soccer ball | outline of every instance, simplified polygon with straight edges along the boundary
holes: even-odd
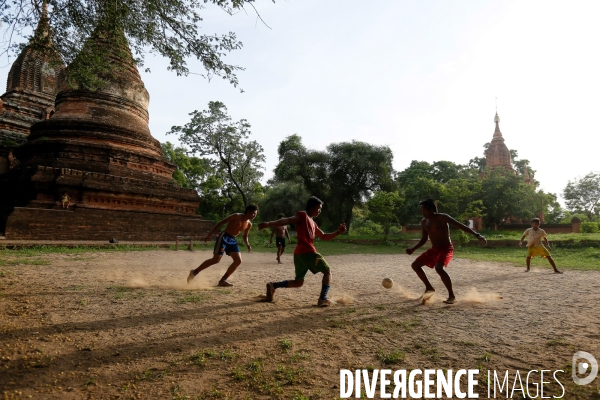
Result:
[[[393,285],[393,280],[390,278],[384,278],[382,282],[382,284],[386,289],[390,289]]]

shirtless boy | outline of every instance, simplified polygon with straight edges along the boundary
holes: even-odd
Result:
[[[227,224],[225,230],[219,234],[216,238],[213,257],[203,262],[198,268],[191,270],[186,281],[190,283],[198,273],[207,268],[220,262],[224,252],[233,259],[233,263],[229,267],[219,282],[217,286],[232,286],[234,285],[226,281],[235,271],[242,262],[241,253],[235,238],[243,231],[243,240],[250,253],[251,247],[248,241],[248,235],[252,225],[250,221],[254,219],[259,211],[257,205],[248,205],[244,214],[240,213],[233,214],[217,223],[204,239],[205,242],[211,239],[221,225]]]
[[[540,228],[540,218],[535,218],[531,220],[532,228],[528,228],[523,234],[519,244],[521,248],[523,244],[523,240],[527,237],[527,242],[526,246],[528,250],[527,254],[526,263],[527,268],[525,272],[530,272],[530,266],[531,258],[537,255],[547,259],[553,268],[555,273],[562,274],[557,268],[554,261],[547,249],[551,249],[547,238],[547,234],[544,230]],[[546,246],[545,248],[542,243],[542,239]]]
[[[277,226],[272,228],[270,239],[270,243],[272,243],[273,235],[277,236],[276,237],[277,255],[276,259],[280,265],[281,263],[281,255],[284,253],[286,244],[285,238],[287,237],[290,244],[291,244],[291,241],[287,226]],[[277,218],[281,220],[284,216],[280,214]]]
[[[487,243],[486,239],[480,234],[446,214],[438,213],[437,206],[433,199],[426,199],[419,203],[423,218],[420,223],[422,227],[422,237],[416,245],[405,250],[410,256],[416,249],[422,246],[427,242],[428,238],[431,240],[432,247],[416,258],[412,265],[413,269],[425,285],[425,292],[422,297],[423,303],[434,294],[435,290],[431,284],[422,268],[425,265],[436,270],[448,291],[449,295],[448,299],[443,302],[447,304],[454,304],[456,301],[452,286],[451,278],[444,269],[452,259],[454,249],[450,239],[449,224],[463,231],[474,235],[480,242]]]
[[[309,270],[314,274],[318,272],[323,273],[322,288],[317,305],[323,307],[331,305],[331,301],[327,297],[331,282],[332,276],[330,268],[323,256],[319,254],[314,246],[314,238],[316,236],[323,240],[330,240],[345,232],[346,228],[345,224],[340,224],[336,232],[330,233],[324,233],[312,219],[316,217],[320,214],[323,202],[319,199],[313,196],[308,199],[306,207],[306,211],[300,211],[293,217],[279,219],[275,221],[265,222],[259,224],[259,230],[269,227],[284,226],[292,224],[296,224],[297,234],[297,245],[294,252],[295,280],[286,280],[278,282],[269,282],[266,286],[266,301],[273,301],[275,290],[279,288],[298,288],[303,286],[305,276]]]

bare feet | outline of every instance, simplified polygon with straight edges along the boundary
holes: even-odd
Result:
[[[270,282],[266,284],[266,301],[268,302],[272,302],[274,297],[275,289],[272,282]]]
[[[221,280],[223,281],[219,281],[218,286],[223,287],[230,287],[234,285],[226,281]]]
[[[194,279],[195,275],[195,270],[191,270],[187,278],[187,282],[188,284]]]
[[[527,268],[525,272],[530,272],[530,268]]]
[[[435,289],[431,288],[432,289],[426,289],[426,290],[422,296],[421,299],[422,304],[425,304],[435,293]]]
[[[448,304],[455,304],[456,302],[456,300],[454,296],[449,296],[447,300],[443,301],[443,303]]]
[[[562,272],[557,269],[555,269],[554,272],[558,274],[563,274],[563,272]]]
[[[328,299],[323,300],[319,299],[317,305],[320,307],[326,307],[332,305],[332,302]]]

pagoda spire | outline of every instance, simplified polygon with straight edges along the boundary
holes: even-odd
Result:
[[[502,134],[499,127],[500,118],[499,117],[497,111],[496,112],[494,119],[495,125],[495,129],[493,137],[495,138],[498,137],[502,137]]]

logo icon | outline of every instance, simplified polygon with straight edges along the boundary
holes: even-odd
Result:
[[[589,353],[582,351],[578,351],[573,355],[572,364],[572,375],[574,383],[578,385],[586,385],[592,382],[596,377],[598,373],[598,363],[596,359]],[[589,367],[591,367],[591,372],[586,378],[580,378],[576,375],[582,375],[587,372]],[[585,359],[587,362],[577,362],[581,359]]]

